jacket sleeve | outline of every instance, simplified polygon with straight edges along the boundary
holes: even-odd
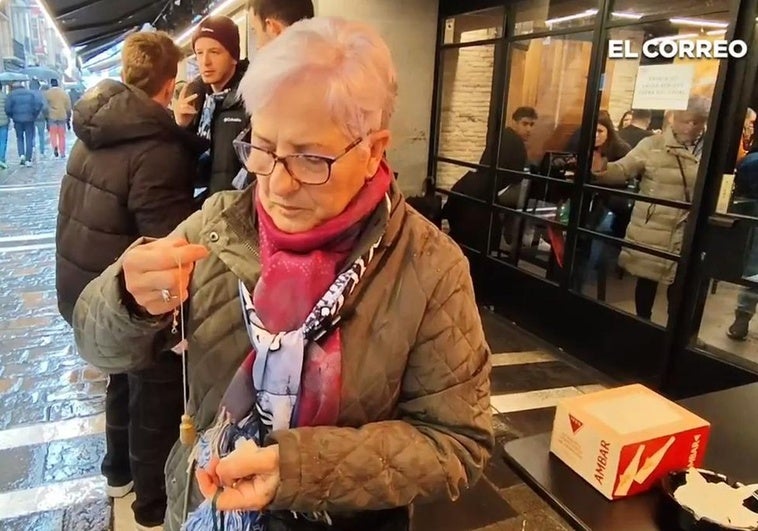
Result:
[[[187,156],[178,144],[171,145],[161,144],[142,154],[138,160],[130,183],[128,199],[128,207],[135,219],[138,231],[143,236],[159,238],[167,235],[196,210],[191,177],[185,174],[192,170],[187,163]]]
[[[123,281],[122,256],[119,260],[106,269],[101,275],[88,284],[81,294],[74,309],[73,324],[76,345],[80,356],[94,366],[108,373],[123,373],[144,367],[152,361],[153,353],[172,347],[167,331],[171,321],[169,317],[145,319],[132,314],[124,303],[126,292]],[[186,238],[190,242],[196,241],[201,221],[201,213],[197,212],[174,231],[173,236]],[[146,243],[148,240],[143,238],[134,243],[132,247]]]
[[[649,153],[649,143],[647,139],[644,139],[623,157],[617,161],[608,163],[606,171],[598,176],[599,184],[620,185],[642,174],[645,168],[645,161]]]
[[[271,439],[279,444],[281,484],[271,507],[305,512],[371,510],[404,506],[421,499],[447,498],[453,500],[478,480],[494,446],[489,399],[490,353],[484,337],[466,260],[462,258],[443,274],[428,304],[416,341],[409,355],[398,405],[398,420],[370,423],[360,428],[328,427],[297,428],[273,433]]]

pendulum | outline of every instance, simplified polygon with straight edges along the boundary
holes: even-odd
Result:
[[[183,445],[188,446],[193,446],[196,439],[196,429],[193,418],[189,415],[185,413],[181,416],[180,431],[180,441]]]
[[[185,326],[183,294],[180,289],[179,300],[180,304],[173,312],[172,334],[176,334],[180,328],[181,334],[181,340],[179,346],[182,363],[182,371],[183,405],[184,411],[182,415],[179,430],[179,438],[181,443],[185,446],[190,447],[194,445],[197,433],[193,417],[189,414],[188,381],[188,345],[185,333]],[[180,287],[181,286],[182,274],[181,262],[177,258],[177,263],[179,270]]]

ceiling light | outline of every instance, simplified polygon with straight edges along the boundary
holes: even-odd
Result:
[[[669,20],[672,24],[690,26],[705,28],[728,28],[728,23],[710,20],[690,18],[670,18]]]
[[[725,34],[727,30],[725,29],[721,29],[717,30],[711,30],[706,32],[706,35],[713,36],[719,35],[723,35]]]
[[[626,12],[611,12],[612,16],[617,18],[637,20],[641,19],[644,15],[643,14],[639,14]]]
[[[546,25],[551,25],[568,21],[591,17],[598,13],[598,9],[589,9],[582,12],[571,15],[556,18],[547,20],[545,22]]]
[[[176,43],[180,45],[188,41],[191,36],[197,28],[199,24],[195,24],[183,32],[176,38],[174,39]],[[225,0],[210,12],[209,16],[214,16],[219,14],[225,10],[232,5],[238,2],[238,0]]]
[[[660,37],[654,38],[645,42],[648,43],[656,43],[664,41],[672,40],[676,40],[687,39],[698,37],[698,34],[692,33],[687,34],[680,34]]]

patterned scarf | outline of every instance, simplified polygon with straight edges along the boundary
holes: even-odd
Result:
[[[231,89],[226,89],[219,92],[206,95],[201,112],[197,130],[197,135],[206,140],[211,140],[211,135],[213,119],[214,118],[216,106],[224,100],[229,93]]]
[[[221,403],[221,411],[214,426],[202,434],[190,458],[190,467],[195,461],[200,468],[206,467],[214,456],[223,457],[232,452],[238,440],[253,440],[261,447],[270,432],[296,426],[334,424],[339,404],[340,333],[337,327],[345,301],[358,285],[382,240],[391,205],[387,193],[391,172],[383,164],[378,173],[343,214],[319,227],[309,236],[279,233],[271,230],[271,219],[258,207],[264,271],[252,295],[241,281],[239,287],[246,327],[254,350],[243,363],[231,383]],[[344,259],[357,238],[359,229],[369,230],[381,224],[378,237],[366,253],[344,268],[335,278],[335,256]],[[224,512],[225,529],[229,531],[266,531],[266,522],[263,513],[247,511]],[[214,522],[223,518],[206,500],[187,519],[182,529],[188,531],[213,529]],[[364,213],[370,216],[366,223],[352,223],[337,242],[329,259],[322,250],[306,248],[316,244],[326,244],[325,239],[348,220],[366,219]],[[310,295],[302,293],[303,288],[290,280],[296,270],[309,286],[329,285],[309,310],[293,300],[308,301]],[[295,515],[300,518],[331,523],[331,518],[327,513]],[[286,295],[290,289],[301,289],[301,296],[294,299]],[[293,253],[283,253],[279,247],[284,244]],[[329,284],[323,284],[326,278],[335,279]],[[294,303],[282,305],[285,300]]]

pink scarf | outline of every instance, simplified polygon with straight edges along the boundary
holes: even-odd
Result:
[[[389,189],[392,174],[384,161],[375,175],[361,190],[341,214],[306,233],[289,234],[279,230],[256,198],[255,203],[259,224],[262,271],[253,293],[253,302],[260,319],[271,333],[298,329],[316,303],[334,281],[353,249],[365,221],[381,202]],[[335,425],[338,416],[341,384],[341,340],[338,328],[318,344],[311,344],[306,353],[298,405],[294,420],[297,425]]]

